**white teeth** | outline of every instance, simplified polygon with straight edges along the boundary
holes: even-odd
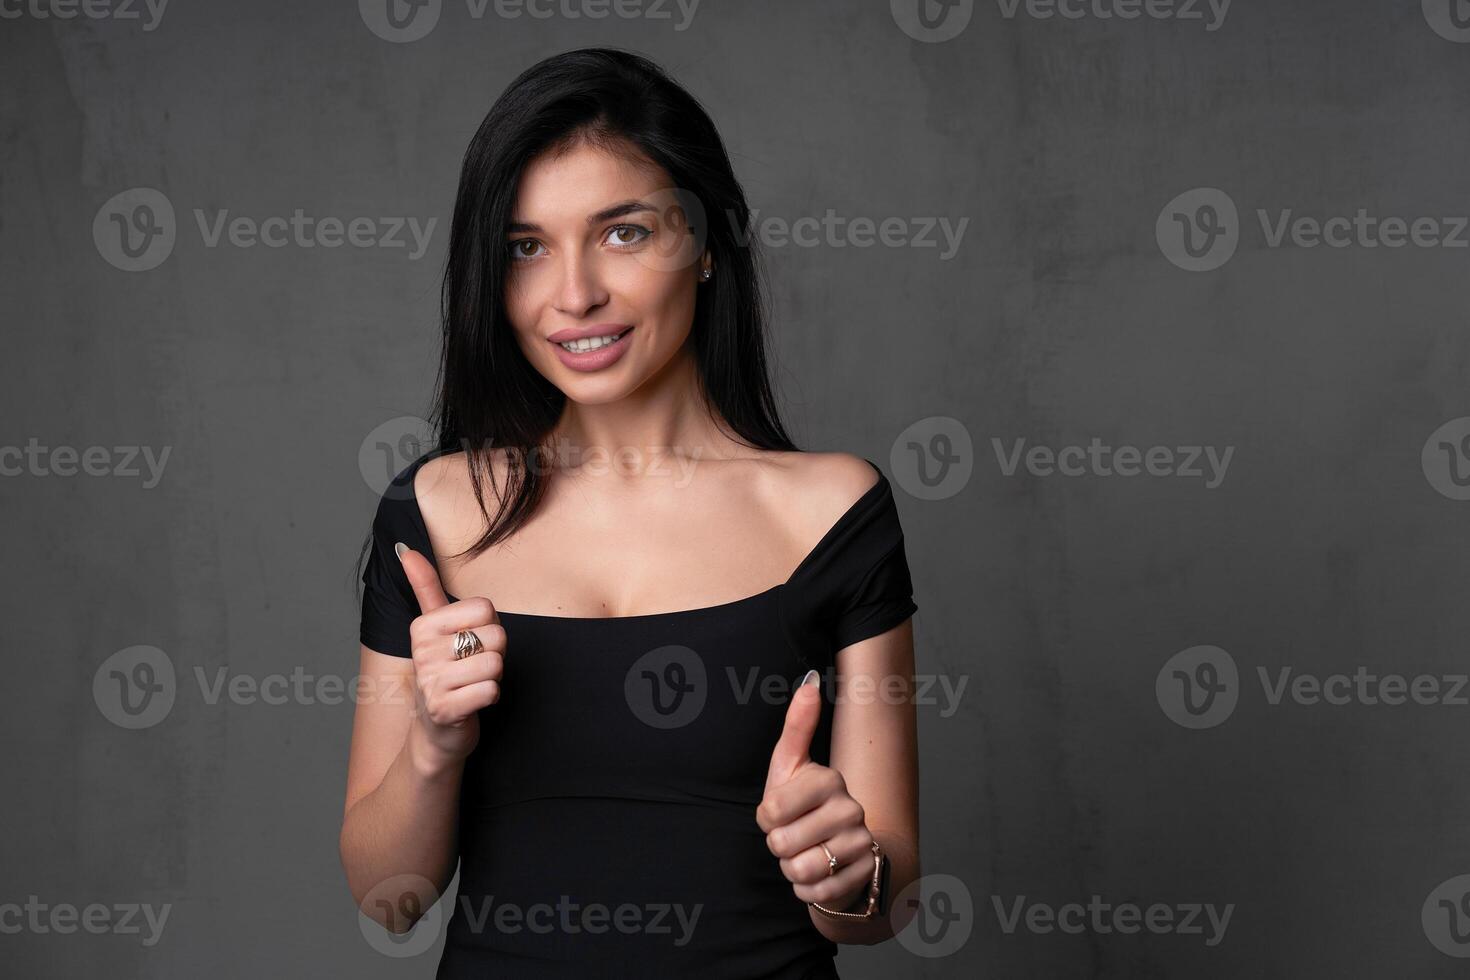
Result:
[[[626,330],[619,334],[588,338],[584,338],[574,341],[560,343],[562,347],[570,352],[580,353],[595,350],[614,342],[622,336]]]

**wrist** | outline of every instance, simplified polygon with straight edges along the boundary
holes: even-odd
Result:
[[[450,756],[434,745],[416,719],[410,726],[403,750],[410,771],[418,780],[426,782],[439,782],[458,777],[463,766],[463,759]]]
[[[807,903],[817,912],[827,917],[851,920],[870,920],[883,914],[886,897],[883,893],[887,883],[886,878],[887,859],[880,844],[874,839],[871,845],[871,862],[868,866],[870,873],[868,878],[860,883],[854,893],[845,893],[829,903]]]
[[[852,913],[862,913],[866,907],[869,885],[866,878],[848,892],[839,896],[830,902],[820,903],[827,907],[837,911]]]

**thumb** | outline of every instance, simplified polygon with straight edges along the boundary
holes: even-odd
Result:
[[[406,576],[414,591],[423,614],[448,605],[448,601],[435,568],[424,556],[401,543],[394,545]]]
[[[767,790],[787,781],[806,763],[810,761],[810,745],[821,716],[822,704],[820,680],[816,670],[811,669],[794,691],[786,712],[783,730],[771,756],[766,785]]]

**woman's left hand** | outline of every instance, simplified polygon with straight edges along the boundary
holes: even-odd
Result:
[[[763,798],[756,811],[757,822],[766,835],[767,844],[799,900],[842,911],[864,893],[873,871],[871,844],[874,838],[866,826],[863,806],[849,794],[840,771],[811,761],[810,744],[820,718],[822,702],[819,678],[813,670],[792,694],[781,735],[771,757]],[[823,843],[837,861],[836,873],[829,875],[829,863]]]

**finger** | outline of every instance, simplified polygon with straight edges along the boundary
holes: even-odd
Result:
[[[499,700],[500,686],[498,681],[487,681],[478,682],[445,693],[436,698],[433,708],[430,713],[432,721],[441,725],[452,724],[466,719],[479,710]]]
[[[777,858],[790,858],[851,828],[863,826],[860,807],[849,796],[831,799],[794,820],[773,828],[766,836],[768,848]]]
[[[862,870],[854,877],[870,879],[873,868],[871,845],[872,837],[865,828],[849,828],[803,850],[794,857],[781,859],[779,863],[783,874],[794,884],[816,884],[829,877],[838,878],[852,872],[853,864]],[[837,872],[829,876],[827,855],[818,844],[824,844],[838,862]]]
[[[802,765],[809,761],[810,745],[821,715],[821,694],[817,671],[811,669],[794,692],[787,710],[782,733],[771,755],[766,784],[768,789],[788,781]]]
[[[499,681],[503,675],[504,658],[499,651],[487,650],[480,653],[447,663],[441,666],[437,675],[439,685],[445,690],[451,690],[488,680]]]
[[[400,542],[394,546],[406,575],[415,593],[422,613],[426,614],[449,604],[436,570],[427,558]]]
[[[777,828],[794,822],[800,817],[824,804],[829,798],[846,791],[845,783],[835,769],[812,763],[791,779],[767,791],[756,811],[757,823],[768,833]]]
[[[867,855],[854,862],[839,867],[836,873],[829,877],[825,875],[825,857],[818,848],[816,853],[822,857],[824,877],[814,883],[793,882],[793,893],[803,902],[818,902],[829,908],[846,904],[857,896],[866,894],[866,884],[871,881],[873,870],[873,859],[870,849]]]
[[[422,617],[426,635],[450,636],[462,630],[473,630],[487,648],[495,645],[498,649],[504,642],[505,633],[499,622],[493,603],[487,598],[476,596],[454,602]]]

